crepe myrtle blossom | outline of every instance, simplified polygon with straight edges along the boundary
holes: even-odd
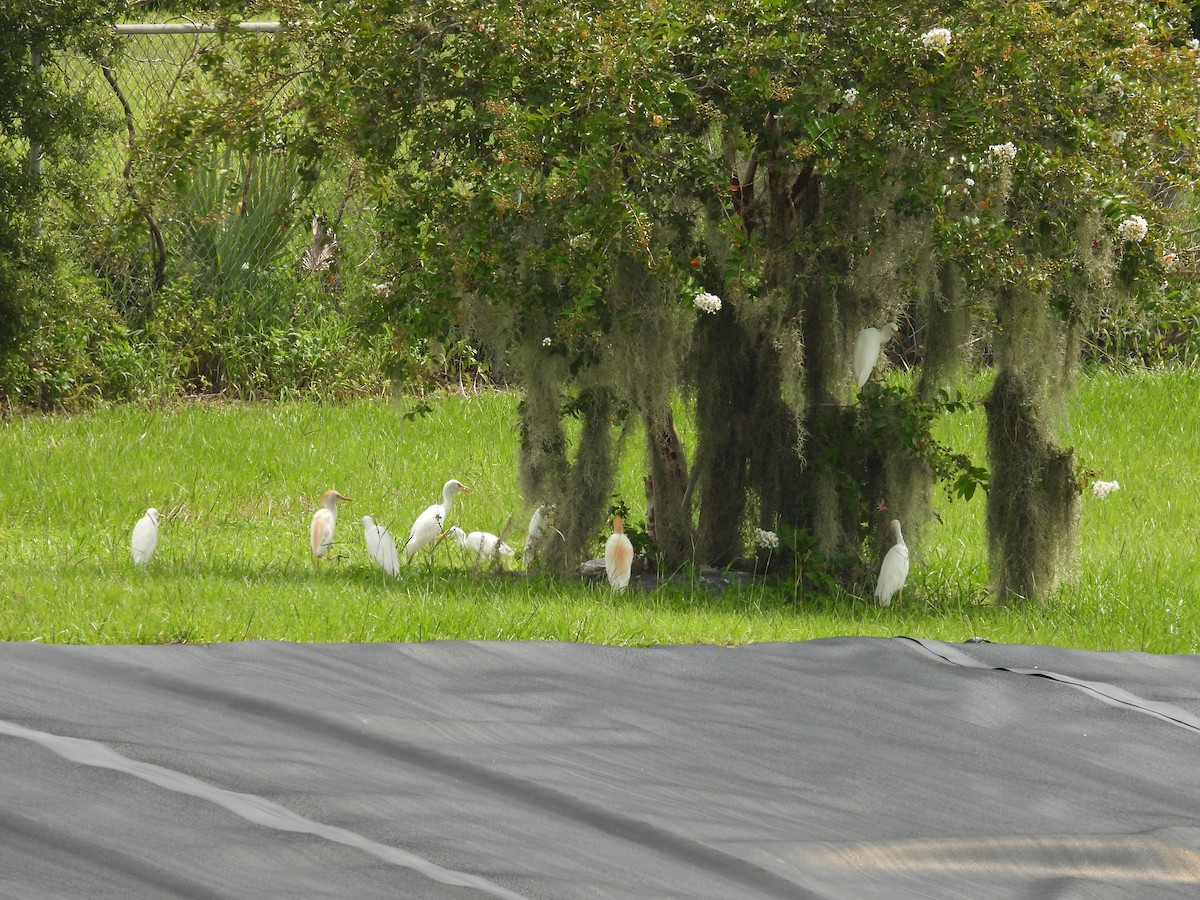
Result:
[[[1137,215],[1133,215],[1126,218],[1117,228],[1117,234],[1122,240],[1136,243],[1141,241],[1148,235],[1148,223],[1144,217]]]
[[[715,295],[706,292],[696,293],[693,299],[693,303],[695,307],[707,313],[714,314],[721,309],[722,305],[721,299]]]
[[[951,42],[952,38],[952,34],[950,30],[943,27],[938,27],[930,30],[921,35],[920,39],[923,46],[926,50],[945,50]]]
[[[1191,51],[1196,51],[1200,50],[1200,39],[1194,38],[1189,40],[1186,44],[1186,48]]]
[[[848,88],[843,93],[844,102],[848,105],[853,105],[857,100],[859,92],[854,88]]]
[[[1121,129],[1114,129],[1111,133],[1111,138],[1114,145],[1121,146],[1126,140],[1128,136],[1126,131]]]
[[[1014,161],[1017,153],[1017,147],[1011,142],[1007,142],[1003,144],[990,145],[988,149],[989,154],[1002,163],[1010,163]]]
[[[755,545],[761,548],[770,550],[777,549],[779,542],[778,536],[775,532],[765,530],[760,528],[756,528],[754,534],[754,541]]]
[[[1112,481],[1095,481],[1092,485],[1092,492],[1095,497],[1101,499],[1120,489],[1119,481],[1114,480]]]

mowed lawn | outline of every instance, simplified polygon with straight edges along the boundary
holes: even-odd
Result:
[[[1084,493],[1081,536],[1074,570],[1055,597],[1041,608],[995,608],[988,599],[982,497],[951,503],[938,492],[939,521],[909,538],[914,562],[903,608],[882,610],[858,597],[795,599],[755,583],[718,592],[687,582],[614,596],[600,583],[476,570],[447,545],[391,578],[376,569],[366,555],[360,518],[369,514],[403,540],[416,514],[440,498],[441,483],[454,476],[473,488],[456,500],[451,520],[468,530],[508,531],[519,552],[530,510],[523,505],[516,479],[515,395],[502,393],[441,397],[427,417],[406,419],[406,401],[359,401],[344,405],[183,403],[166,408],[120,407],[72,416],[18,417],[0,422],[0,639],[95,643],[272,639],[327,642],[450,639],[543,639],[622,644],[705,642],[732,644],[853,634],[987,640],[1168,653],[1196,653],[1200,628],[1200,415],[1200,373],[1190,369],[1127,374],[1096,373],[1082,377],[1071,400],[1066,441],[1077,448],[1081,464],[1122,488],[1103,500]],[[314,566],[307,539],[311,513],[328,487],[354,498],[339,513],[337,559]],[[149,505],[173,516],[161,526],[157,554],[146,568],[131,565],[130,530]],[[983,460],[982,408],[942,423],[943,437]],[[641,518],[640,439],[629,438],[620,494]],[[982,377],[966,388],[977,399],[988,386]]]

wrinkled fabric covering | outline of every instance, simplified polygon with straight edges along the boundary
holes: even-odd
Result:
[[[1200,658],[858,637],[735,648],[701,646],[631,649],[545,643],[439,643],[404,645],[298,645],[266,642],[204,646],[90,647],[0,644],[0,895],[11,897],[634,898],[847,897],[1200,897]]]

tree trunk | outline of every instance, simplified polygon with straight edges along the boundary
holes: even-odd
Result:
[[[678,564],[693,560],[692,522],[687,460],[669,408],[662,417],[645,416],[645,425],[648,444],[649,473],[646,477],[647,491],[647,523],[650,537],[661,550],[667,563]]]

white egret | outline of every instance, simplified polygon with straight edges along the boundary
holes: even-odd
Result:
[[[337,513],[337,506],[339,502],[351,502],[351,498],[345,497],[335,490],[328,490],[323,494],[321,506],[313,515],[310,531],[310,544],[315,560],[323,557],[333,544]]]
[[[902,535],[900,520],[893,518],[888,527],[889,533],[894,531],[896,542],[888,551],[884,558],[874,595],[882,607],[890,606],[892,595],[899,592],[898,606],[902,603],[903,589],[909,569],[909,552]]]
[[[514,557],[516,552],[496,535],[486,532],[474,531],[468,534],[457,526],[452,526],[445,535],[453,536],[462,550],[475,555],[476,558],[492,558],[497,555],[508,557]]]
[[[460,492],[470,492],[470,488],[456,480],[452,479],[445,483],[442,494],[443,503],[431,505],[418,516],[411,529],[410,534],[405,546],[405,552],[408,562],[421,549],[437,539],[451,510],[453,496]]]
[[[884,345],[894,336],[898,334],[898,323],[893,321],[881,328],[867,327],[861,330],[856,339],[853,354],[853,370],[858,389],[861,390],[874,370]]]
[[[610,585],[616,591],[623,591],[629,582],[634,552],[631,541],[624,533],[622,516],[613,516],[613,533],[607,540],[605,550],[605,568]]]
[[[159,514],[156,508],[149,508],[145,514],[135,525],[132,532],[131,547],[133,561],[135,565],[142,565],[148,562],[154,553],[157,542],[159,519]]]
[[[387,574],[395,576],[399,571],[399,557],[395,543],[391,535],[386,528],[381,525],[376,524],[370,516],[363,516],[362,521],[367,551],[372,560]]]
[[[535,510],[528,526],[522,561],[526,569],[530,566],[539,552],[544,541],[549,521],[546,506],[542,505]]]

